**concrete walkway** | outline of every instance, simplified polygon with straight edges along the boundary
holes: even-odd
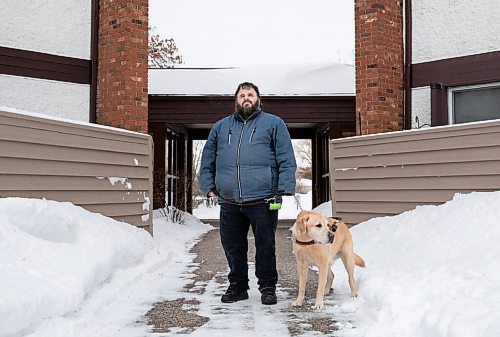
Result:
[[[221,246],[217,222],[211,222],[215,229],[205,234],[192,250],[193,257],[193,269],[186,277],[185,294],[180,293],[178,299],[157,304],[147,315],[148,323],[154,326],[154,331],[166,333],[160,336],[193,333],[198,336],[225,336],[234,332],[235,328],[229,322],[236,320],[240,321],[243,316],[242,328],[253,336],[262,336],[262,326],[268,325],[270,319],[286,327],[289,336],[303,336],[318,333],[334,337],[336,329],[335,323],[339,318],[332,314],[334,308],[340,306],[344,295],[325,295],[325,303],[327,310],[317,311],[310,308],[314,303],[317,275],[310,270],[306,294],[306,304],[300,308],[296,308],[291,305],[297,294],[298,285],[295,258],[292,252],[291,234],[289,230],[294,221],[281,221],[276,234],[278,270],[279,276],[277,292],[279,304],[272,306],[265,306],[260,303],[260,295],[257,289],[253,260],[255,254],[251,230],[249,236],[249,255],[250,300],[229,304],[220,303],[220,297],[225,291],[228,285],[226,277],[228,272],[226,260]],[[237,310],[245,310],[245,316]],[[350,318],[342,317],[343,321]],[[206,296],[210,296],[208,302]]]

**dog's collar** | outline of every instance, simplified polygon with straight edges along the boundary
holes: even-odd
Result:
[[[316,243],[321,244],[320,242],[316,242],[315,240],[308,241],[306,242],[295,239],[295,243],[299,244],[300,245],[309,245],[318,244]],[[334,236],[333,234],[329,236],[330,240],[325,244],[332,244],[334,240]]]
[[[307,241],[308,242],[300,241],[296,239],[295,242],[296,243],[300,245],[311,245],[316,244],[315,240]]]

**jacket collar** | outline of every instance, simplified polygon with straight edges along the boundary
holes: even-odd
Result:
[[[259,107],[257,110],[253,112],[253,114],[246,119],[247,122],[248,121],[257,117],[262,111],[261,107],[260,109]],[[236,119],[242,122],[246,121],[238,112],[234,112],[234,115]]]

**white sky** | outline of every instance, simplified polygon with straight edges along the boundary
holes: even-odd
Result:
[[[278,286],[278,305],[262,307],[253,270],[250,270],[250,299],[231,304],[220,303],[220,296],[227,288],[213,279],[204,284],[206,291],[186,293],[182,289],[194,272],[193,257],[188,251],[203,233],[213,229],[189,215],[185,225],[173,224],[163,217],[154,217],[155,237],[151,238],[145,231],[69,204],[45,200],[13,198],[0,198],[0,336],[33,337],[155,337],[174,336],[179,329],[167,334],[153,334],[143,322],[143,316],[155,302],[183,298],[200,301],[198,314],[210,318],[209,322],[188,335],[206,337],[234,335],[245,337],[263,336],[288,337],[286,310],[292,310],[290,295]],[[396,216],[376,218],[351,228],[355,250],[366,262],[367,268],[356,268],[355,272],[359,288],[359,298],[350,298],[346,274],[341,262],[336,262],[332,267],[335,275],[333,296],[326,296],[324,314],[329,314],[338,322],[336,336],[367,337],[471,337],[500,336],[500,225],[500,191],[487,193],[457,194],[453,200],[441,206],[422,206]],[[328,210],[332,205],[322,204],[320,210]],[[306,305],[314,305],[314,299],[308,297]],[[301,336],[315,336],[312,332]],[[225,278],[225,273],[214,276]],[[315,312],[307,311],[313,318]]]
[[[149,25],[164,38],[174,38],[187,67],[241,66],[280,63],[331,62],[354,63],[354,0],[255,0],[249,1],[219,0],[185,0],[179,1],[149,0]]]

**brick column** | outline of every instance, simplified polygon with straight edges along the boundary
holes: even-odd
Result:
[[[148,133],[148,60],[147,55],[148,33],[148,0],[99,0],[98,81],[97,123],[140,132]]]
[[[404,82],[403,15],[402,0],[355,0],[355,58],[356,80],[356,133],[360,135],[402,130],[404,126],[403,102]]]

